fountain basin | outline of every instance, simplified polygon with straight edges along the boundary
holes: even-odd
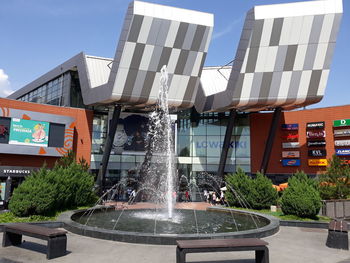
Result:
[[[171,245],[176,244],[176,240],[191,239],[226,238],[259,237],[265,237],[276,233],[279,229],[279,220],[275,218],[257,213],[249,213],[238,210],[219,207],[210,207],[206,211],[192,210],[175,210],[173,219],[162,218],[157,214],[158,219],[156,223],[152,214],[156,210],[132,209],[123,211],[124,216],[119,214],[122,210],[116,211],[112,208],[104,207],[95,209],[94,214],[89,220],[89,224],[94,224],[94,226],[82,224],[86,218],[82,217],[84,213],[88,215],[87,210],[70,211],[62,214],[58,220],[63,222],[66,229],[74,233],[90,237],[132,243],[154,244]],[[257,229],[254,222],[252,226],[244,220],[254,217],[258,227]],[[195,221],[191,221],[187,216],[196,214],[198,229]],[[113,228],[120,215],[119,220],[116,225],[117,230],[107,228]],[[168,226],[167,221],[175,221]],[[237,231],[236,225],[240,227]]]

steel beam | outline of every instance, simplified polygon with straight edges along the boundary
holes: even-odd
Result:
[[[272,119],[267,141],[265,145],[265,148],[263,158],[260,169],[261,174],[262,173],[266,173],[268,166],[275,137],[282,110],[282,109],[283,108],[279,107],[274,110],[274,111]]]

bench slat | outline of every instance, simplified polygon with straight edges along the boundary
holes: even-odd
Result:
[[[16,223],[14,224],[6,225],[5,227],[5,231],[7,230],[11,232],[11,230],[13,230],[17,232],[23,232],[24,236],[26,234],[33,234],[41,236],[49,237],[53,237],[65,235],[68,231],[56,229],[52,229],[40,226],[23,223]]]
[[[239,238],[235,239],[209,239],[187,240],[178,240],[177,243],[178,247],[182,249],[203,248],[224,248],[233,247],[231,248],[238,247],[255,247],[264,246],[268,245],[268,243],[262,240],[255,238]]]

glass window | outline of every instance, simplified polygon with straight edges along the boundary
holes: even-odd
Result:
[[[191,146],[192,146],[190,138],[192,138],[189,136],[178,136],[177,145],[178,156],[182,156],[186,157],[191,156]]]
[[[207,136],[206,144],[207,148],[207,156],[210,157],[219,157],[221,153],[223,142],[223,141],[220,136]]]
[[[208,146],[206,136],[193,136],[193,154],[192,156],[200,157],[201,156],[206,156],[207,152],[207,148]]]

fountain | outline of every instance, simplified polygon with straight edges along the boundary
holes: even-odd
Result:
[[[225,238],[237,236],[242,237],[261,237],[273,234],[278,231],[278,220],[255,213],[246,213],[241,211],[224,208],[212,207],[206,210],[184,209],[174,209],[176,188],[174,187],[176,178],[172,126],[168,105],[168,75],[165,65],[161,70],[159,98],[155,111],[151,113],[145,159],[140,169],[140,186],[136,193],[136,200],[148,201],[137,205],[146,204],[142,209],[134,209],[132,204],[117,207],[110,207],[98,206],[87,210],[64,213],[60,218],[65,224],[65,228],[73,232],[88,236],[134,243],[169,244],[175,244],[176,239],[211,238]],[[212,175],[206,173],[206,177],[211,178],[216,184],[212,189],[219,189],[221,184],[217,182]],[[123,182],[119,182],[108,191],[105,196],[118,189]],[[199,189],[192,181],[189,186]],[[99,201],[104,200],[103,195]]]

